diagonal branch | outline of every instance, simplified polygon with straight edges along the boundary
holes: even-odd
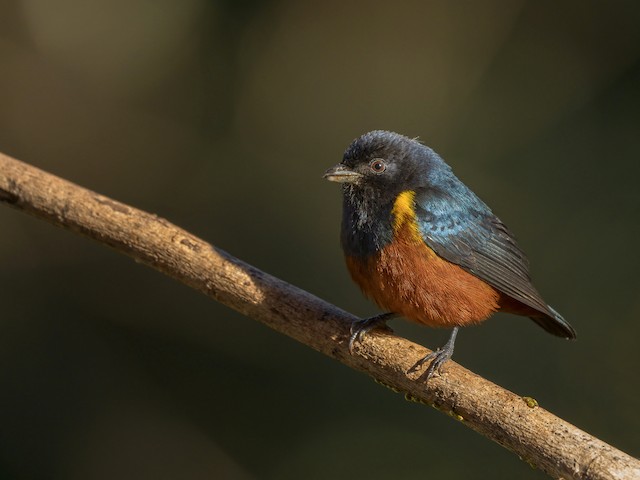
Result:
[[[640,478],[640,461],[591,436],[538,406],[533,399],[520,397],[476,375],[453,362],[447,363],[444,374],[433,378],[426,384],[418,379],[420,372],[408,373],[411,367],[430,351],[405,339],[389,334],[368,335],[357,347],[354,355],[349,355],[347,342],[350,324],[356,317],[300,289],[255,268],[237,259],[163,219],[93,192],[0,153],[0,201],[62,227],[83,234],[156,269],[232,308],[335,359],[356,370],[369,374],[382,383],[405,394],[410,399],[433,406],[515,453],[526,461],[554,477],[582,479],[625,479]]]

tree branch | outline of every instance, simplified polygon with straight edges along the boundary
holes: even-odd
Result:
[[[349,354],[347,344],[350,324],[356,317],[300,289],[255,268],[237,259],[163,219],[88,190],[4,155],[0,153],[0,202],[31,214],[64,228],[83,234],[156,269],[232,308],[335,359],[356,370],[369,374],[382,383],[418,402],[433,406],[517,454],[524,460],[554,477],[578,479],[640,479],[640,461],[589,435],[538,406],[533,399],[520,397],[476,375],[453,362],[448,362],[443,375],[434,377],[426,384],[418,379],[421,372],[407,373],[429,350],[402,338],[384,333],[368,335],[357,347],[354,355]]]

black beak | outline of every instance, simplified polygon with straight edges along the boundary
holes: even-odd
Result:
[[[327,170],[324,175],[323,178],[333,182],[344,183],[353,183],[358,181],[362,176],[361,174],[349,169],[349,168],[342,164],[338,164],[333,167]]]

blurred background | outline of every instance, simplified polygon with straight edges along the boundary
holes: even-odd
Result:
[[[250,263],[363,317],[377,313],[349,280],[339,246],[340,188],[321,179],[353,138],[371,129],[387,129],[418,137],[434,148],[515,233],[531,260],[533,279],[541,292],[579,331],[577,343],[553,338],[526,319],[502,315],[460,334],[454,360],[518,394],[532,396],[552,412],[634,456],[640,455],[639,431],[640,245],[640,4],[636,2],[439,1],[347,2],[164,0],[5,0],[0,3],[0,151],[119,200],[160,215]],[[262,479],[545,478],[518,458],[435,410],[411,403],[367,378],[102,246],[2,206],[0,218],[0,479]],[[431,348],[442,344],[449,333],[392,322],[395,331]]]

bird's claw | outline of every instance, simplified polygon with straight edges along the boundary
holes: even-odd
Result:
[[[425,373],[421,377],[426,383],[436,371],[439,375],[441,372],[442,366],[451,358],[453,351],[448,351],[442,348],[438,348],[437,350],[427,355],[416,363],[412,370],[416,370],[427,362],[431,361]]]
[[[350,335],[348,345],[349,351],[352,355],[354,351],[354,346],[356,342],[361,342],[363,338],[364,334],[368,332],[376,326],[377,322],[373,322],[371,318],[353,322],[350,329]]]
[[[430,363],[425,373],[419,377],[427,383],[435,371],[436,372],[441,373],[441,368],[453,355],[456,336],[457,336],[458,328],[456,327],[452,332],[450,337],[446,344],[443,346],[430,353],[418,361],[409,371],[415,371],[421,367],[426,363],[430,361]]]
[[[356,321],[351,324],[350,331],[350,335],[348,345],[349,352],[353,355],[354,351],[355,342],[361,342],[365,334],[378,326],[382,325],[386,326],[386,321],[394,317],[395,315],[391,313],[387,313]]]
[[[355,324],[360,322],[354,322],[351,327],[350,331],[350,335],[348,345],[349,353],[353,356],[353,351],[356,341],[359,342],[362,340],[362,336],[364,333],[364,328],[355,328]]]

